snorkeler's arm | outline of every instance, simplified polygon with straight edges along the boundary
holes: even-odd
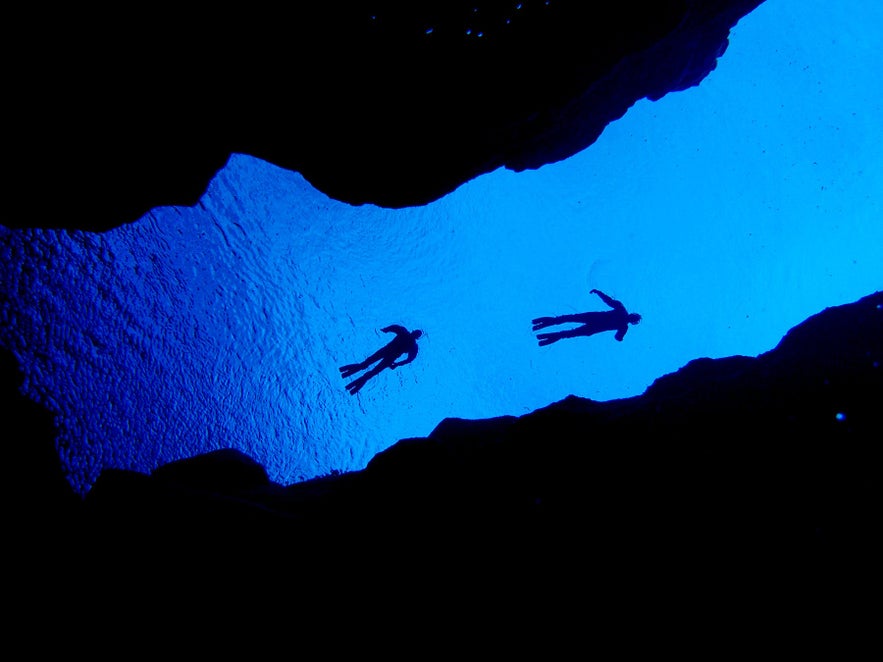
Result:
[[[407,334],[408,333],[406,329],[400,325],[393,324],[395,325],[390,325],[380,330],[386,333]]]
[[[624,306],[620,302],[610,297],[604,293],[594,288],[591,292],[599,296],[606,304],[612,308],[618,308]]]
[[[397,362],[393,362],[390,366],[391,369],[395,369],[397,367],[405,365],[415,360],[417,353],[417,347],[414,347],[408,354],[405,359]]]
[[[625,335],[628,329],[627,325],[624,326],[618,329],[614,337],[618,341],[623,341]]]

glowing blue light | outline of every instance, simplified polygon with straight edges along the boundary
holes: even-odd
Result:
[[[851,302],[878,289],[883,278],[883,232],[878,191],[883,190],[883,127],[873,114],[883,98],[877,82],[883,61],[876,37],[883,28],[883,3],[816,3],[781,0],[762,4],[733,28],[726,54],[699,87],[636,103],[585,151],[555,164],[519,173],[501,169],[473,180],[426,207],[394,210],[338,203],[317,191],[300,175],[246,155],[233,155],[194,208],[160,208],[107,234],[0,230],[0,342],[21,360],[28,397],[47,404],[57,416],[64,466],[80,490],[89,485],[102,465],[150,471],[157,465],[224,446],[238,447],[266,466],[272,479],[285,484],[338,470],[362,469],[374,454],[403,438],[427,435],[445,417],[479,418],[526,413],[571,395],[603,400],[639,395],[654,380],[701,356],[755,355],[773,348],[788,329],[828,306]],[[603,308],[588,292],[594,286],[606,291],[645,318],[620,344],[607,335],[539,348],[530,327],[531,317]],[[414,364],[380,375],[354,398],[345,391],[337,366],[366,357],[387,339],[377,329],[392,322],[427,332]],[[805,92],[818,80],[825,82],[807,105]]]

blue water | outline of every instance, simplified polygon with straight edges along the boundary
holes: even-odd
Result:
[[[285,485],[332,472],[362,469],[373,455],[403,438],[427,435],[445,417],[479,418],[523,414],[573,394],[602,401],[638,395],[654,380],[697,357],[756,355],[773,348],[789,328],[824,308],[852,301],[883,287],[882,144],[883,5],[875,0],[844,0],[838,3],[768,0],[733,28],[729,48],[713,73],[698,86],[654,102],[640,101],[587,150],[565,161],[521,174],[502,170],[475,179],[432,205],[399,210],[341,204],[314,189],[299,175],[246,155],[232,155],[195,208],[163,207],[107,233],[11,230],[1,226],[0,344],[14,352],[25,374],[24,392],[56,413],[60,457],[76,490],[84,495],[105,466],[149,472],[162,463],[223,447],[238,447],[266,466],[271,479]],[[530,323],[532,317],[605,309],[589,289],[601,289],[644,317],[619,344],[610,333],[538,347]],[[355,397],[347,394],[337,366],[361,360],[391,339],[379,329],[393,322],[425,331],[415,363],[377,376]]]

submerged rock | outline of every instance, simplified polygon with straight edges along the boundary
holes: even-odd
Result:
[[[154,4],[129,21],[123,16],[112,29],[90,12],[17,6],[8,20],[17,26],[8,45],[20,52],[40,52],[40,68],[12,64],[6,83],[7,181],[1,224],[11,228],[46,227],[101,231],[136,220],[153,208],[166,205],[193,206],[232,153],[244,153],[300,173],[326,195],[348,203],[400,207],[430,203],[478,175],[503,167],[519,171],[562,160],[590,146],[607,126],[641,98],[655,99],[698,83],[713,70],[726,49],[730,29],[763,0],[636,0],[613,2],[380,2],[311,2],[270,10],[262,6],[213,7],[210,13],[189,15]]]

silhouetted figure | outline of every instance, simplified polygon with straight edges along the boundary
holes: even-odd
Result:
[[[375,363],[378,364],[345,386],[351,395],[357,393],[364,385],[370,379],[386,368],[393,369],[411,362],[416,358],[418,351],[417,340],[423,335],[421,330],[410,331],[399,325],[390,325],[380,330],[386,333],[396,333],[395,337],[389,343],[360,363],[345,365],[339,368],[342,377],[347,378]],[[403,354],[407,354],[406,358],[400,361],[395,360]]]
[[[634,313],[629,313],[621,302],[610,297],[597,289],[592,289],[591,293],[598,295],[613,310],[598,312],[589,312],[551,317],[541,317],[533,320],[533,330],[536,331],[550,326],[567,323],[578,323],[583,325],[572,329],[548,333],[537,334],[538,344],[544,346],[565,338],[571,338],[581,336],[589,336],[606,331],[616,331],[615,337],[616,341],[622,341],[628,329],[629,324],[635,325],[641,322],[641,315]]]

